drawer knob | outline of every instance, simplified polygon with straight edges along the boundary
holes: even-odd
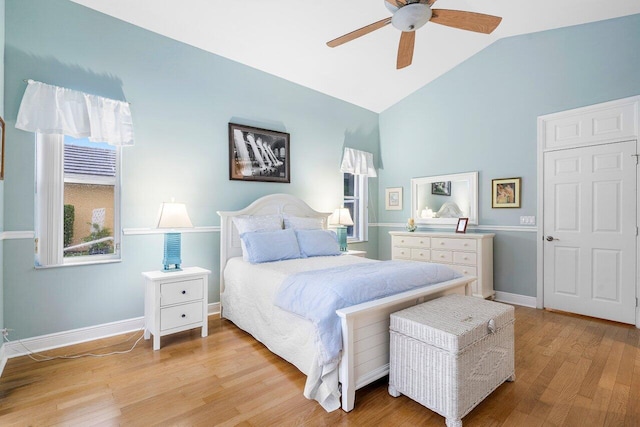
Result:
[[[423,242],[424,241],[420,240],[420,244],[423,244]]]
[[[186,290],[182,290],[181,294],[182,293],[184,296],[186,294]]]
[[[444,255],[440,255],[440,258],[445,258],[445,256]]]
[[[446,243],[444,242],[439,243],[442,245],[443,245]]]
[[[182,318],[186,318],[186,314],[182,314],[181,316]]]
[[[419,253],[419,257],[420,255],[421,257],[425,255],[423,253]]]
[[[405,242],[403,238],[401,241],[401,243],[404,243]]]
[[[466,256],[462,259],[467,260],[468,260],[468,256],[467,258]]]

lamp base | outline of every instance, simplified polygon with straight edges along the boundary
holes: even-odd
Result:
[[[181,263],[181,233],[166,233],[164,239],[164,247],[163,272],[170,272],[183,271],[180,267]]]
[[[339,226],[337,227],[336,228],[336,232],[338,239],[339,247],[340,251],[344,252],[348,251],[347,244],[347,227],[343,226]]]

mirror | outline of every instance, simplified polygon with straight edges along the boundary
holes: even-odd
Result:
[[[411,180],[412,203],[411,201],[412,214],[416,223],[421,224],[458,224],[458,218],[469,218],[468,224],[478,224],[478,172],[473,172],[436,176],[415,178]]]

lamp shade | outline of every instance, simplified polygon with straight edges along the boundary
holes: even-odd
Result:
[[[193,226],[187,212],[186,205],[183,203],[163,202],[160,207],[156,228],[170,229],[185,228],[192,228]]]
[[[354,225],[352,218],[348,209],[346,208],[337,208],[334,212],[329,219],[329,225],[336,225],[349,226]]]

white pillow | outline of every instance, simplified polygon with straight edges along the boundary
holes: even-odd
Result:
[[[231,218],[236,227],[240,236],[246,233],[253,232],[273,231],[282,230],[282,217],[279,213],[274,215],[245,215],[233,217]],[[247,251],[244,240],[241,240],[242,253],[244,261],[249,261],[249,257]]]
[[[288,215],[284,214],[284,228],[287,229],[292,228],[295,230],[304,230],[319,229],[323,229],[324,218],[314,217],[300,217]]]

